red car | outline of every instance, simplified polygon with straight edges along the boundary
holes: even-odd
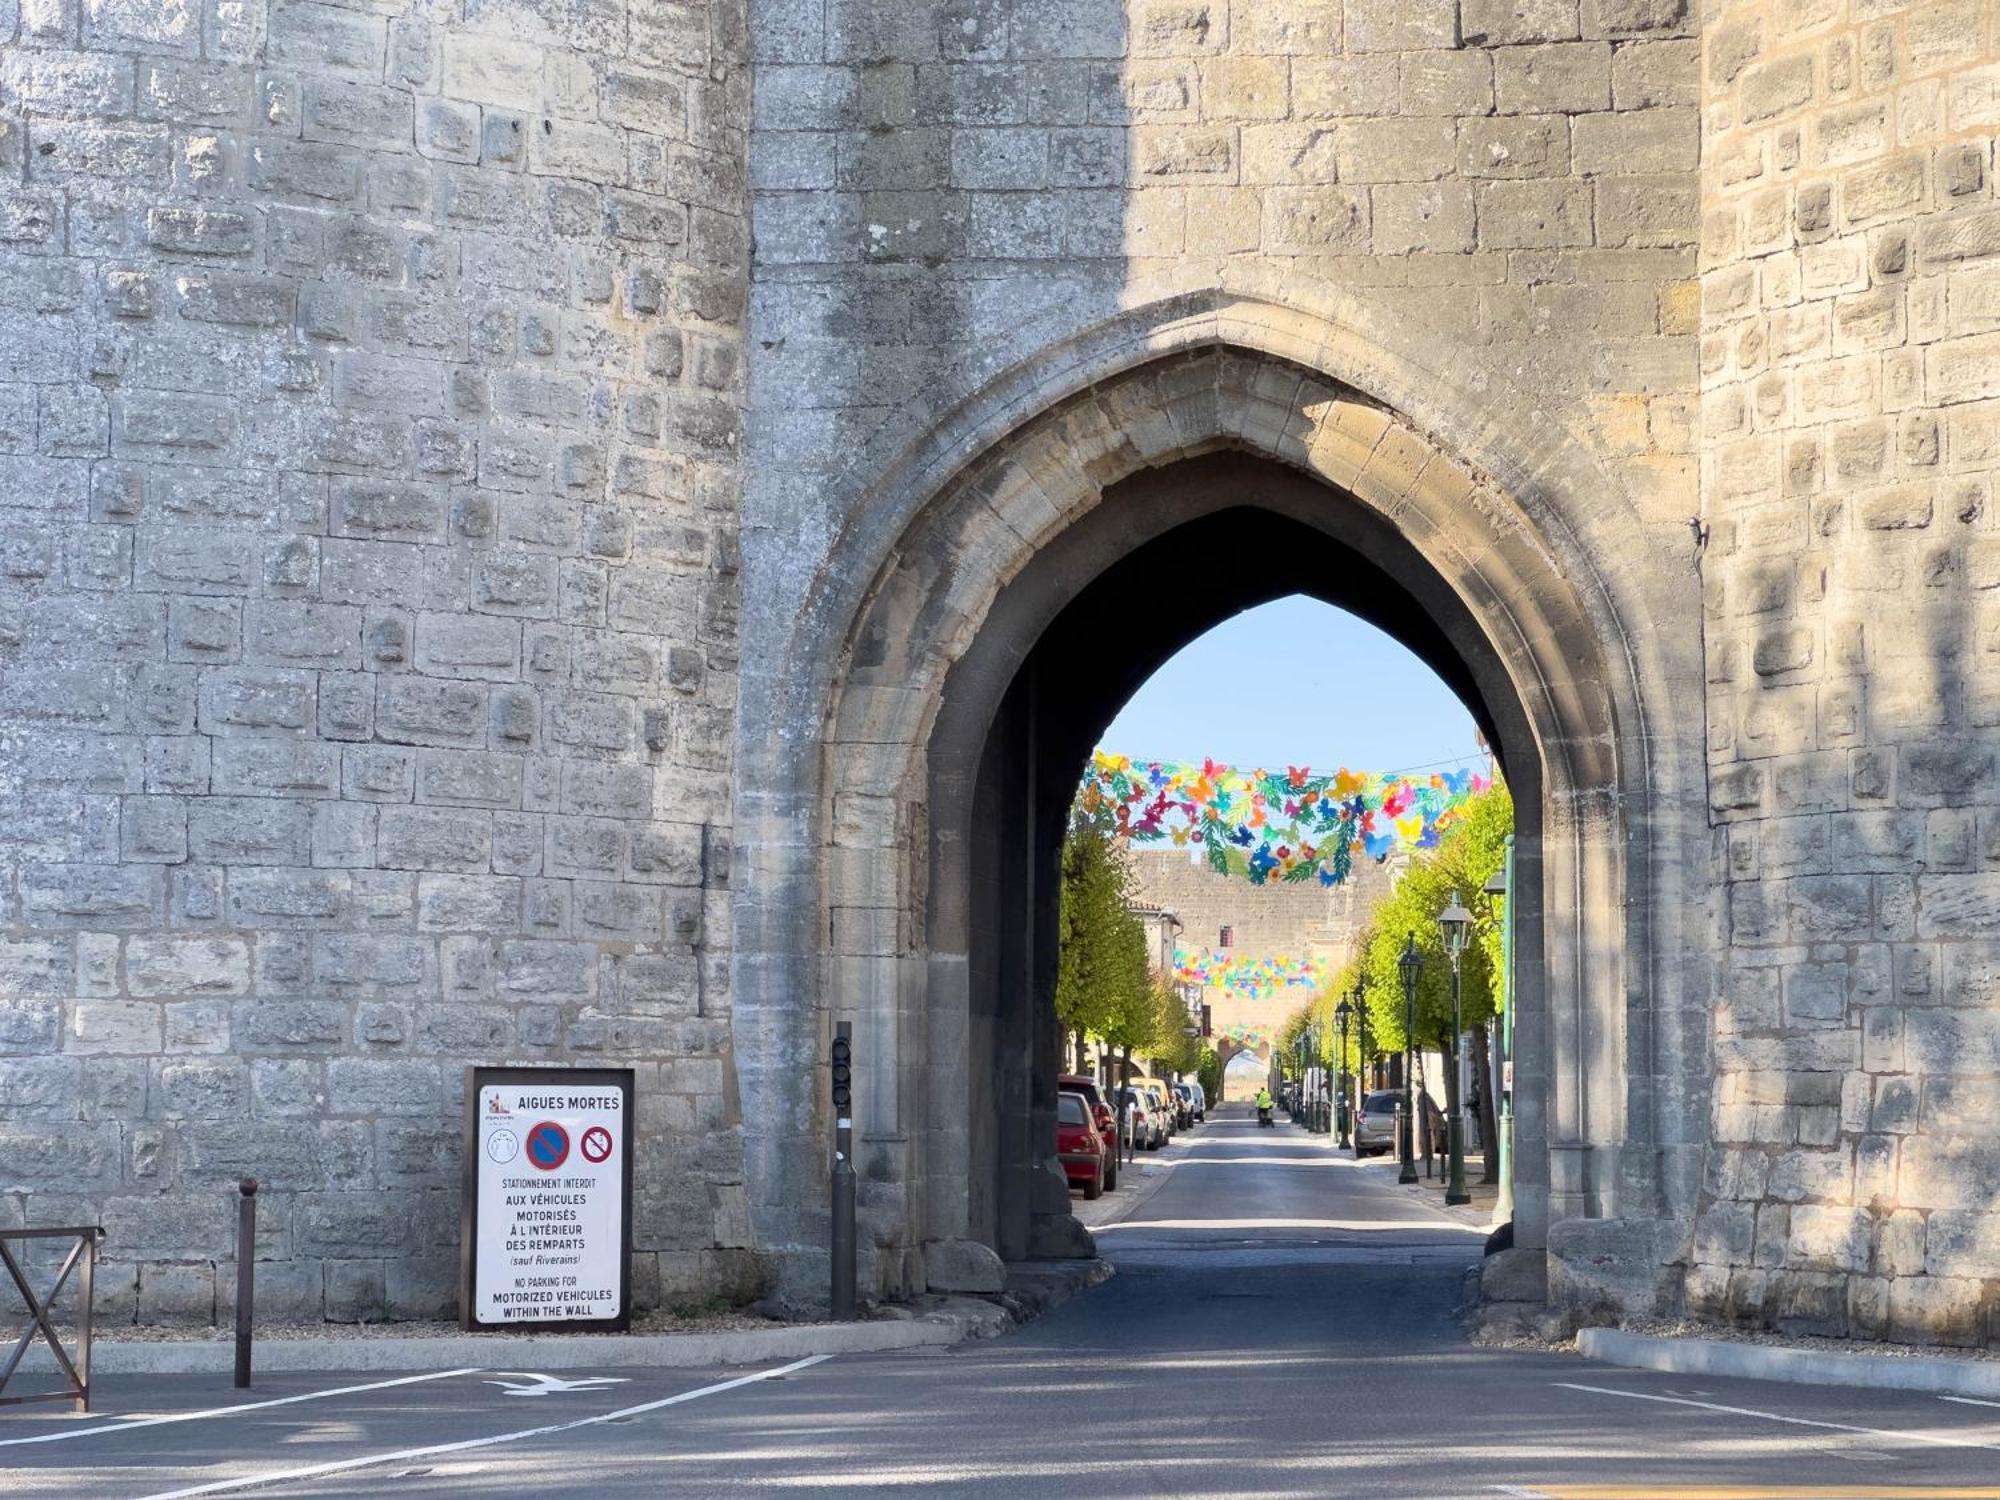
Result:
[[[1105,1147],[1084,1095],[1062,1090],[1057,1097],[1057,1138],[1058,1154],[1071,1187],[1082,1187],[1086,1199],[1094,1200],[1104,1193]]]
[[[1064,1074],[1058,1077],[1058,1089],[1082,1094],[1090,1106],[1091,1114],[1105,1148],[1106,1168],[1103,1186],[1107,1190],[1117,1189],[1120,1163],[1116,1120],[1111,1108],[1105,1101],[1095,1080],[1083,1075]]]

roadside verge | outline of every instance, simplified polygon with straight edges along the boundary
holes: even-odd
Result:
[[[1788,1383],[1915,1391],[2000,1400],[2000,1360],[1944,1356],[1864,1354],[1723,1340],[1638,1334],[1617,1329],[1588,1327],[1577,1331],[1576,1346],[1580,1354],[1609,1364],[1672,1373],[1745,1378]]]
[[[911,1315],[847,1323],[799,1324],[776,1328],[698,1333],[632,1334],[525,1334],[493,1333],[411,1337],[385,1336],[258,1339],[254,1347],[258,1373],[418,1371],[453,1366],[490,1367],[498,1363],[550,1371],[629,1366],[662,1369],[744,1365],[816,1355],[875,1353],[946,1345],[1003,1333],[1013,1322],[1005,1308],[981,1299],[951,1297]],[[136,1374],[213,1374],[233,1371],[234,1345],[231,1339],[122,1340],[100,1337],[92,1347],[92,1376]],[[24,1360],[24,1368],[51,1367],[45,1348],[39,1360]]]

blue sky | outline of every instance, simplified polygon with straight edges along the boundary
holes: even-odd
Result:
[[[1102,749],[1146,760],[1198,761],[1205,757],[1244,767],[1291,765],[1387,772],[1461,759],[1479,763],[1474,719],[1434,672],[1394,639],[1350,614],[1303,596],[1292,596],[1246,611],[1208,632],[1168,661],[1130,700],[1101,738]]]

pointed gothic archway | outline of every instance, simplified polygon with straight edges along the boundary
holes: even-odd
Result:
[[[815,740],[763,761],[744,780],[737,1015],[745,1104],[796,1127],[751,1152],[760,1235],[806,1291],[823,1263],[812,1211],[823,1131],[810,1081],[781,1077],[786,1041],[811,1056],[833,1015],[855,1020],[864,1082],[860,1112],[870,1288],[890,1295],[939,1279],[976,1244],[1016,1257],[1065,1244],[1066,1195],[1041,1169],[1056,1070],[1051,991],[1054,848],[1081,760],[1119,703],[1161,659],[1227,614],[1286,592],[1307,592],[1370,618],[1416,650],[1468,701],[1501,751],[1522,814],[1517,1116],[1519,1242],[1637,1243],[1657,1288],[1699,1181],[1685,1112],[1705,1109],[1700,996],[1685,958],[1697,921],[1676,902],[1684,863],[1706,854],[1689,796],[1699,797],[1700,729],[1675,708],[1700,686],[1684,587],[1659,569],[1646,536],[1602,474],[1567,450],[1546,456],[1525,489],[1448,454],[1387,401],[1419,373],[1384,379],[1382,357],[1256,305],[1192,323],[1133,325],[1096,343],[1096,363],[1062,350],[1069,391],[1017,379],[996,395],[980,442],[939,440],[881,496],[909,500],[908,520],[868,573],[834,581],[801,612],[801,635],[822,645],[799,662],[806,702],[819,684]],[[1464,413],[1463,426],[1506,459],[1488,408]],[[1258,569],[1230,566],[1230,547],[1253,550]],[[1377,377],[1366,395],[1342,373]]]

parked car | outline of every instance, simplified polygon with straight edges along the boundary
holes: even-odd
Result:
[[[1124,1117],[1126,1136],[1134,1152],[1149,1148],[1148,1134],[1149,1128],[1142,1105],[1134,1092],[1128,1089],[1119,1090],[1119,1107]]]
[[[1080,1093],[1064,1090],[1057,1095],[1057,1135],[1058,1155],[1070,1185],[1082,1189],[1086,1199],[1095,1200],[1103,1194],[1106,1174],[1106,1149],[1090,1109],[1089,1101]]]
[[[1136,1075],[1127,1080],[1129,1085],[1140,1090],[1147,1100],[1148,1114],[1158,1115],[1162,1141],[1170,1139],[1176,1129],[1166,1085],[1163,1080],[1145,1075]]]
[[[1206,1099],[1205,1090],[1199,1081],[1191,1081],[1187,1086],[1191,1090],[1193,1110],[1193,1120],[1197,1123],[1205,1123]]]
[[[1121,1099],[1132,1112],[1132,1138],[1139,1149],[1158,1150],[1165,1142],[1164,1122],[1156,1111],[1156,1107],[1149,1092],[1136,1086],[1128,1086],[1121,1091]]]
[[[1399,1090],[1374,1090],[1364,1094],[1355,1124],[1355,1147],[1357,1155],[1385,1154],[1396,1149],[1396,1115],[1402,1096]]]
[[[1181,1127],[1185,1129],[1191,1129],[1198,1118],[1196,1111],[1196,1098],[1193,1085],[1186,1083],[1176,1083],[1171,1087],[1177,1103],[1177,1112]]]
[[[1089,1104],[1093,1120],[1104,1143],[1106,1164],[1104,1187],[1108,1190],[1115,1189],[1118,1181],[1119,1151],[1116,1117],[1095,1080],[1083,1075],[1061,1075],[1058,1080],[1059,1089],[1081,1094]]]

